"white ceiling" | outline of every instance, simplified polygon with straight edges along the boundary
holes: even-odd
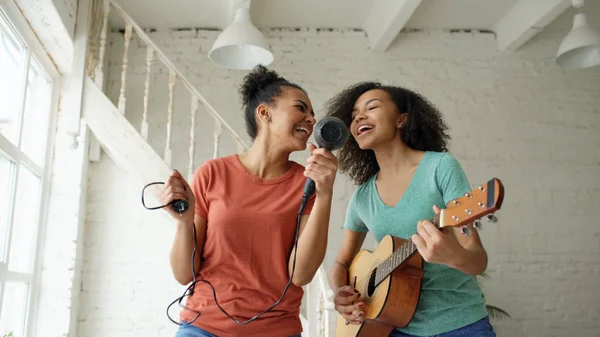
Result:
[[[251,0],[251,13],[254,24],[259,28],[302,27],[333,28],[362,28],[365,21],[376,0]],[[224,29],[230,22],[233,17],[233,10],[240,0],[116,0],[141,26],[151,28],[213,28]],[[518,0],[423,0],[408,22],[405,28],[443,28],[490,29]]]
[[[365,29],[370,40],[371,47],[381,47],[385,50],[391,41],[397,34],[397,28],[414,29],[478,29],[494,31],[498,37],[500,49],[518,47],[545,26],[553,22],[560,23],[561,29],[567,30],[571,24],[574,11],[570,4],[570,0],[251,0],[251,14],[253,23],[260,28],[304,27],[317,28],[352,28]],[[244,0],[116,0],[143,28],[197,28],[224,29],[232,21],[235,10]],[[587,0],[584,9],[590,23],[598,29],[600,24],[600,0]],[[114,27],[122,27],[120,22],[110,19]]]

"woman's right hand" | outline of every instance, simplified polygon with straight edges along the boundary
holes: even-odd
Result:
[[[334,302],[335,308],[346,320],[346,324],[361,324],[364,318],[364,314],[363,309],[364,303],[360,301],[356,302],[360,298],[360,294],[352,287],[347,285],[339,288],[336,292],[334,298]]]
[[[186,200],[189,206],[187,210],[181,214],[173,209],[171,205],[164,208],[173,218],[179,222],[189,224],[193,224],[195,211],[195,198],[190,186],[183,177],[177,170],[173,170],[172,174],[165,183],[159,194],[159,200],[162,206],[169,204],[174,200]]]

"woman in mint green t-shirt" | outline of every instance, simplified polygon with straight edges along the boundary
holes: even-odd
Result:
[[[345,221],[343,241],[331,273],[331,283],[334,288],[336,309],[350,324],[360,324],[364,314],[361,310],[360,294],[348,284],[348,267],[363,243],[368,231],[379,241],[387,234],[413,240],[425,262],[421,291],[415,315],[406,327],[393,330],[390,336],[476,336],[481,337],[496,336],[487,316],[484,296],[475,276],[485,271],[487,264],[487,255],[476,230],[471,227],[471,236],[463,236],[458,227],[440,231],[429,220],[451,200],[459,197],[471,190],[463,169],[455,158],[447,152],[447,128],[439,111],[421,95],[401,87],[383,86],[378,83],[367,82],[357,84],[343,91],[328,102],[329,115],[342,119],[349,127],[352,136],[340,151],[339,164],[341,172],[347,172],[358,186],[350,201]]]

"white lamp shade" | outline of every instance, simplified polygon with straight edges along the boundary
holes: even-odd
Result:
[[[218,65],[227,68],[245,70],[253,69],[256,65],[261,64],[265,66],[269,65],[273,60],[273,55],[270,51],[266,40],[260,31],[252,24],[248,9],[244,8],[238,8],[236,12],[234,22],[219,35],[208,55],[209,59]]]
[[[557,55],[556,62],[560,66],[571,69],[589,68],[600,64],[600,35],[587,24],[587,19],[583,13],[579,13],[574,16],[573,28],[560,44]]]

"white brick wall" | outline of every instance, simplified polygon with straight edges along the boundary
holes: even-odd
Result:
[[[481,234],[490,258],[488,272],[492,277],[484,282],[484,289],[490,303],[506,309],[512,316],[511,320],[495,323],[499,336],[523,337],[538,336],[600,336],[599,316],[600,230],[592,212],[600,207],[600,133],[600,69],[567,72],[554,65],[553,59],[559,40],[566,32],[552,29],[540,34],[516,54],[498,55],[493,34],[467,33],[419,32],[403,34],[383,56],[367,51],[365,33],[354,31],[303,30],[271,30],[267,34],[276,58],[272,67],[290,80],[297,81],[308,91],[318,116],[322,115],[324,102],[344,87],[362,80],[378,80],[415,89],[430,98],[443,112],[451,128],[451,151],[460,160],[473,185],[495,176],[502,179],[507,190],[499,223],[485,228]],[[184,290],[171,278],[168,256],[173,236],[173,226],[141,207],[139,197],[142,186],[128,184],[129,177],[120,172],[106,155],[100,163],[91,165],[89,174],[88,209],[79,331],[81,336],[173,336],[176,327],[164,315],[165,306]],[[218,32],[208,31],[152,32],[152,37],[236,130],[245,133],[236,90],[245,72],[227,71],[210,64],[205,55]],[[150,143],[162,154],[165,136],[167,89],[165,70],[154,67],[151,102]],[[131,43],[127,93],[127,116],[138,128],[141,119],[145,50],[136,42]],[[187,167],[187,150],[189,95],[177,90],[173,138],[174,167],[183,170]],[[330,266],[338,248],[346,204],[354,188],[343,175],[335,184],[335,197],[326,265]],[[108,88],[115,103],[120,87],[120,66],[122,54],[122,34],[115,32],[112,36]],[[212,154],[212,119],[206,114],[199,114],[197,165]],[[235,152],[234,143],[224,134],[223,155]],[[293,157],[303,164],[306,152]]]

